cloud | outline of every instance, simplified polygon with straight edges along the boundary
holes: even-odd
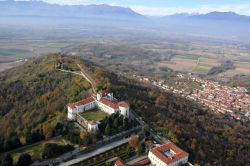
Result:
[[[226,12],[230,11],[235,12],[239,14],[248,15],[250,16],[250,3],[247,4],[231,5],[214,6],[204,5],[197,7],[191,8],[193,7],[156,7],[138,6],[131,6],[131,10],[132,9],[137,12],[144,15],[155,16],[160,16],[169,15],[177,13],[191,13],[189,14],[196,13],[200,13],[202,14],[211,12],[216,11],[222,12]]]

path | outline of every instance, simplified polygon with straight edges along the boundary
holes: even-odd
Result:
[[[91,77],[88,76],[88,75],[83,69],[80,64],[77,64],[81,71],[81,75],[91,84],[93,92],[96,93],[95,87],[91,78]]]
[[[78,156],[74,159],[64,163],[62,163],[58,166],[68,166],[79,163],[80,162],[93,157],[110,150],[114,148],[122,145],[128,142],[129,140],[129,138],[125,139],[123,139],[112,143],[99,148],[95,150],[88,153],[84,154]]]
[[[68,73],[72,73],[73,74],[82,76],[82,74],[77,72],[67,70],[61,69],[57,69],[60,71]]]
[[[64,72],[73,74],[82,76],[82,77],[88,81],[91,85],[93,92],[96,93],[96,91],[95,86],[94,86],[92,81],[91,80],[91,76],[90,78],[86,72],[84,72],[83,68],[79,65],[81,64],[77,64],[81,71],[82,72],[77,72],[61,69],[56,69],[63,72]]]
[[[196,65],[192,68],[191,73],[194,69],[195,71],[195,68],[199,65],[201,56],[197,59]]]

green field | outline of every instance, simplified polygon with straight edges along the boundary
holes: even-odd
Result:
[[[33,161],[36,160],[40,159],[43,151],[44,145],[47,143],[55,143],[59,145],[65,145],[65,142],[61,139],[54,139],[44,142],[41,143],[36,145],[30,146],[29,146],[26,148],[20,149],[22,150],[14,151],[12,154],[12,156],[15,164],[17,162],[20,155],[26,153],[30,154],[32,158]]]
[[[108,114],[98,109],[94,109],[94,110],[87,111],[80,114],[80,115],[89,121],[99,121],[103,119],[108,116]]]
[[[200,57],[199,55],[189,54],[185,55],[177,55],[176,57],[183,59],[187,59],[196,60]]]
[[[192,73],[193,71],[193,73],[202,74],[207,74],[210,69],[210,67],[198,65],[193,69]]]
[[[4,49],[0,48],[0,56],[5,57],[26,57],[30,55],[31,53],[30,51],[21,49]]]

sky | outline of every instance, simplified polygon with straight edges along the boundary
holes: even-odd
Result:
[[[106,4],[118,6],[128,7],[141,14],[145,15],[156,16],[169,15],[177,13],[206,13],[214,11],[218,11],[223,12],[231,11],[235,12],[239,14],[248,15],[250,16],[250,0],[42,0],[50,3],[65,4],[75,5],[78,4]]]

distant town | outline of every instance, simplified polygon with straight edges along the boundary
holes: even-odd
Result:
[[[243,87],[230,87],[225,85],[221,85],[220,83],[213,81],[204,79],[190,74],[186,75],[182,74],[179,74],[175,77],[177,78],[174,82],[169,80],[156,80],[150,79],[146,77],[141,76],[133,75],[133,77],[142,82],[149,83],[162,89],[168,92],[181,95],[181,96],[191,100],[196,101],[208,107],[212,110],[216,112],[231,116],[236,119],[239,120],[249,119],[250,115],[250,95],[247,94],[247,89]]]

